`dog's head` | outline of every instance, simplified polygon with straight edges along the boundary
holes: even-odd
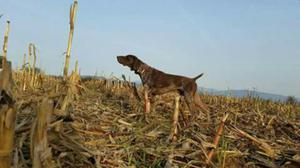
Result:
[[[137,71],[142,62],[135,56],[133,55],[127,55],[125,56],[117,56],[117,61],[121,64],[125,66],[127,66],[132,70]]]

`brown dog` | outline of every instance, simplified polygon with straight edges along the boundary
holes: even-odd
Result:
[[[203,73],[193,78],[189,78],[187,77],[169,74],[165,73],[161,71],[151,67],[133,55],[128,55],[126,56],[117,56],[117,59],[120,64],[127,66],[133,71],[140,76],[142,83],[145,88],[145,92],[146,108],[145,113],[148,113],[150,110],[150,102],[148,106],[148,95],[151,99],[156,95],[161,95],[169,92],[176,91],[182,96],[183,96],[186,103],[193,117],[196,111],[196,106],[201,108],[208,112],[208,108],[204,105],[200,99],[199,95],[197,93],[197,87],[196,80],[201,77]]]

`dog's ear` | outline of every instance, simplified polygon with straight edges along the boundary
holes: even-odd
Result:
[[[130,55],[129,58],[130,58],[131,66],[130,68],[132,68],[130,69],[135,71],[138,70],[139,66],[141,65],[141,61],[135,56],[134,55]]]
[[[125,56],[129,59],[132,60],[137,60],[138,58],[134,55],[129,54],[130,55]]]

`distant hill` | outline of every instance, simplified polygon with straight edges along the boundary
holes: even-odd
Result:
[[[89,75],[81,75],[81,79],[85,80],[96,79],[102,80],[100,79],[105,79],[105,78],[101,76]]]
[[[244,97],[249,96],[249,95],[253,97],[259,97],[266,100],[281,101],[286,101],[288,96],[285,96],[277,94],[262,92],[250,90],[219,90],[211,88],[209,88],[199,87],[198,89],[201,93],[205,93],[210,95],[229,96],[241,98]],[[106,78],[102,77],[97,76],[97,77],[90,75],[82,75],[81,78],[84,79],[104,79]],[[140,85],[142,83],[139,81],[133,81],[138,85]],[[296,98],[298,102],[300,102],[300,98]]]
[[[200,92],[205,93],[212,95],[230,96],[234,97],[238,97],[240,98],[245,97],[251,95],[249,96],[255,97],[259,97],[263,99],[277,101],[285,101],[287,98],[287,96],[280,95],[276,94],[269,93],[256,91],[246,90],[219,90],[208,88],[200,87],[199,90]],[[299,102],[300,100],[299,98],[298,98],[297,99]]]

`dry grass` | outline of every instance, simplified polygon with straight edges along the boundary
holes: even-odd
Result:
[[[82,91],[77,94],[78,98],[71,102],[68,111],[72,120],[61,115],[59,105],[69,90],[56,90],[56,85],[63,87],[60,80],[45,76],[42,89],[30,90],[20,93],[17,98],[22,104],[18,110],[16,132],[15,159],[20,167],[32,167],[32,161],[30,154],[30,129],[36,117],[36,106],[46,97],[50,97],[55,103],[54,114],[51,118],[51,123],[48,128],[48,137],[49,145],[52,149],[53,163],[56,167],[162,167],[166,165],[170,167],[206,167],[207,153],[215,147],[215,154],[208,166],[215,167],[277,167],[282,166],[286,167],[299,166],[300,146],[300,106],[249,98],[242,99],[216,96],[203,95],[202,99],[209,105],[211,112],[211,122],[207,122],[205,114],[199,113],[200,117],[187,128],[183,128],[183,121],[179,119],[179,135],[177,141],[170,143],[169,138],[172,125],[175,95],[168,95],[157,98],[156,111],[149,113],[149,123],[144,123],[143,112],[143,102],[139,102],[132,94],[132,88],[122,83],[99,80],[92,80],[79,83]],[[213,144],[217,129],[225,113],[230,114],[225,124],[224,131],[220,139],[219,147]],[[180,109],[185,110],[185,106],[181,104]],[[59,129],[55,128],[60,125]]]

